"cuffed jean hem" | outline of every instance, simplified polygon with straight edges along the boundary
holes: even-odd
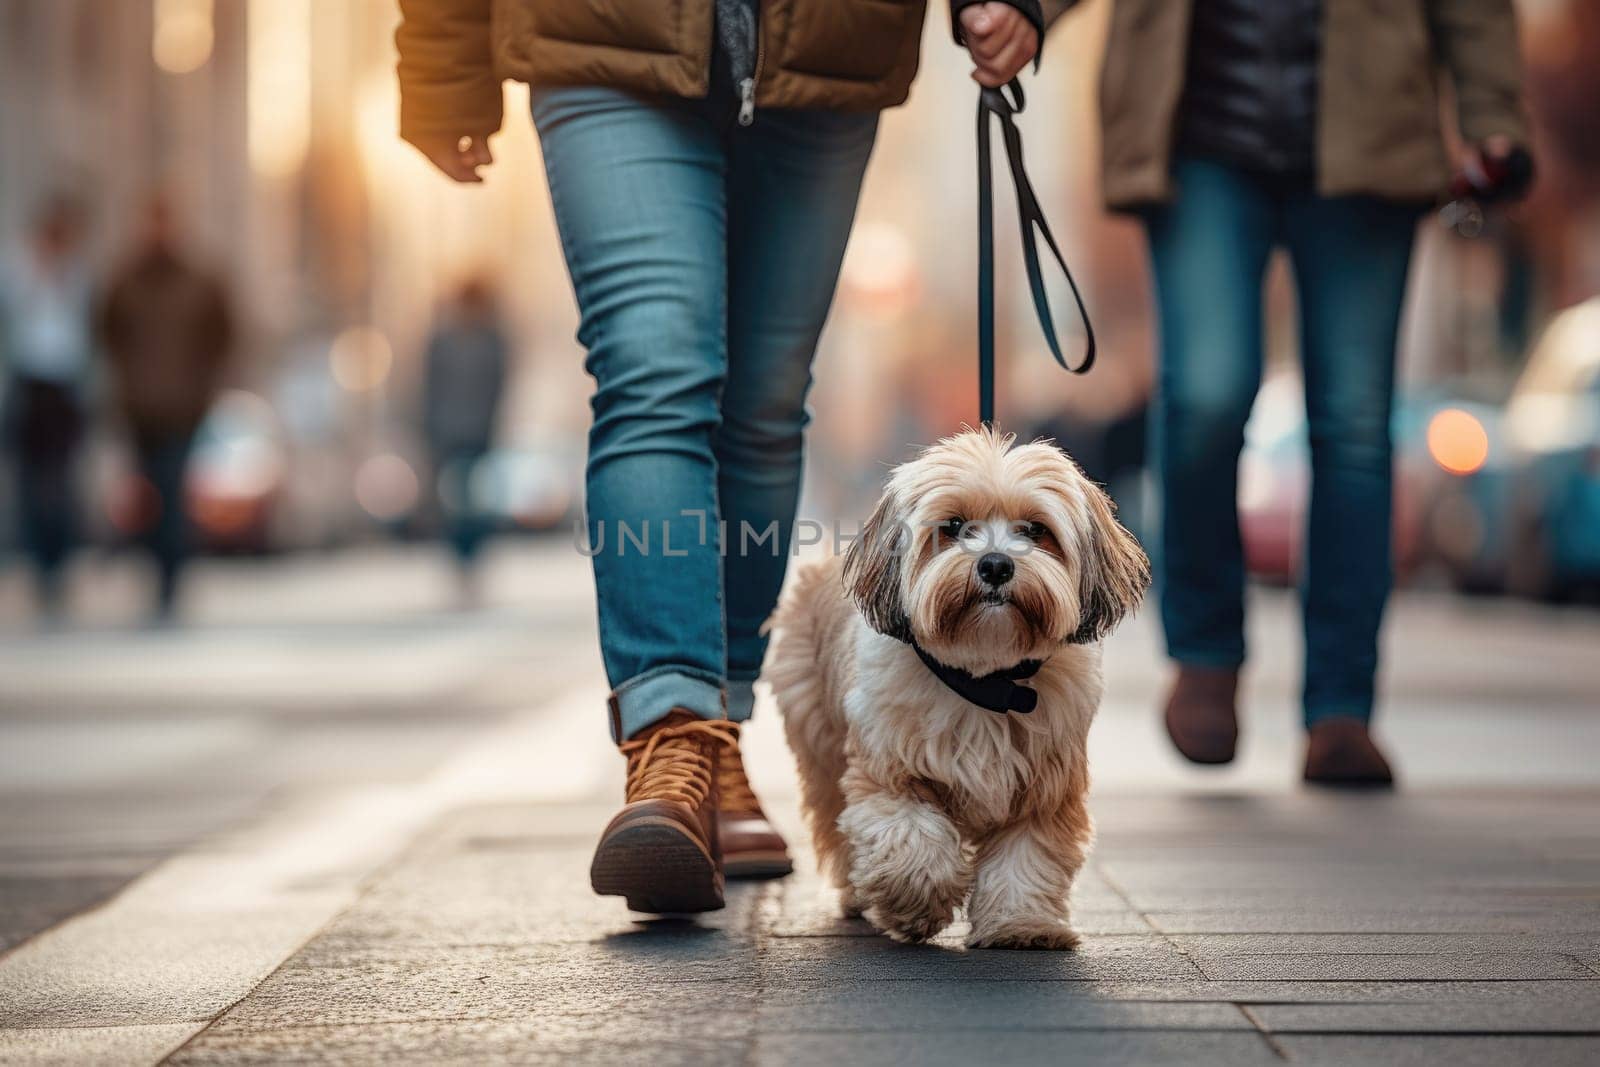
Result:
[[[1373,708],[1370,704],[1351,704],[1347,703],[1313,707],[1305,707],[1304,712],[1304,723],[1307,730],[1323,721],[1338,718],[1350,718],[1365,723],[1370,723]]]
[[[680,667],[660,667],[633,677],[616,687],[609,698],[612,739],[618,743],[633,736],[663,718],[675,709],[687,710],[704,719],[719,720],[727,717],[722,679],[708,673]]]
[[[754,701],[753,680],[737,680],[729,679],[727,691],[727,716],[729,720],[743,723],[752,717]]]

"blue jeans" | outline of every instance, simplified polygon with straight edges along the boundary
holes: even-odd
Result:
[[[596,579],[602,652],[611,685],[612,735],[625,739],[679,707],[706,718],[745,719],[766,644],[759,629],[773,607],[784,576],[798,497],[811,362],[829,308],[876,130],[877,115],[775,110],[758,112],[753,126],[737,127],[732,93],[698,101],[642,97],[607,88],[575,87],[536,90],[533,105],[561,240],[581,313],[579,334],[596,387],[587,466],[587,533]]]
[[[1303,708],[1307,725],[1332,716],[1371,717],[1378,660],[1378,630],[1392,579],[1390,552],[1392,489],[1390,424],[1396,339],[1418,209],[1362,197],[1319,198],[1305,182],[1278,181],[1203,159],[1185,158],[1176,164],[1177,198],[1145,217],[1160,315],[1161,359],[1155,443],[1164,503],[1161,538],[1161,609],[1169,655],[1179,663],[1228,669],[1244,662],[1244,567],[1237,509],[1237,474],[1244,429],[1262,374],[1262,282],[1272,248],[1286,247],[1296,279],[1313,485],[1302,582],[1305,658]]]

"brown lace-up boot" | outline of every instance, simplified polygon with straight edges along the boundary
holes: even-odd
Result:
[[[715,787],[719,754],[737,744],[737,723],[702,719],[685,710],[675,710],[665,718],[618,746],[627,759],[626,806],[613,818],[603,833],[591,865],[591,884],[596,894],[624,896],[630,910],[661,913],[710,911],[722,908],[724,879],[718,835]]]
[[[765,878],[782,877],[792,872],[793,866],[784,840],[766,817],[745,773],[735,725],[734,744],[720,754],[717,773],[719,834],[725,873],[728,878]]]

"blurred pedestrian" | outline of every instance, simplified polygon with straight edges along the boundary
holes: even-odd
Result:
[[[460,568],[464,592],[471,596],[471,573],[489,526],[473,490],[473,473],[492,446],[506,377],[509,345],[500,317],[495,291],[485,279],[477,278],[463,284],[431,333],[426,350],[424,392],[422,398],[424,434],[432,459],[438,500],[450,544]]]
[[[181,574],[192,550],[184,480],[195,435],[210,408],[235,341],[234,319],[226,286],[218,275],[199,265],[181,245],[171,203],[159,194],[148,202],[134,246],[109,283],[98,316],[99,335],[111,368],[113,404],[130,434],[144,493],[152,507],[142,538],[159,571],[156,610],[163,619],[174,612]]]
[[[1237,513],[1237,470],[1245,426],[1262,374],[1262,282],[1271,251],[1286,248],[1297,284],[1313,480],[1304,574],[1306,780],[1332,784],[1389,784],[1393,771],[1370,736],[1380,621],[1391,584],[1391,409],[1397,332],[1416,224],[1451,181],[1435,71],[1447,73],[1461,137],[1489,173],[1529,175],[1515,21],[1510,0],[1415,0],[1386,4],[1352,4],[1320,0],[1117,0],[1101,87],[1105,195],[1112,206],[1140,212],[1148,237],[1160,314],[1161,349],[1155,446],[1164,503],[1160,556],[1162,619],[1177,675],[1164,716],[1178,751],[1197,763],[1228,763],[1237,747],[1236,686],[1244,655],[1244,560]]]
[[[0,435],[15,462],[21,541],[35,568],[40,609],[51,616],[61,609],[63,566],[77,539],[75,462],[84,428],[87,385],[92,366],[91,278],[82,256],[85,216],[77,200],[60,194],[44,202],[25,240],[0,262],[0,365],[5,371],[5,406],[0,418]]]
[[[533,82],[533,112],[596,389],[587,470],[588,537],[595,570],[613,736],[628,759],[627,808],[606,828],[591,874],[597,892],[624,895],[644,909],[698,911],[721,906],[723,874],[787,874],[790,858],[748,784],[737,745],[766,643],[761,631],[783,581],[798,495],[811,361],[829,307],[881,109],[904,101],[917,66],[924,2],[778,6],[751,0],[617,0],[606,5],[564,0],[400,0],[401,133],[455,181],[477,182],[502,116],[501,75]],[[1035,57],[1042,27],[1038,0],[952,1],[952,19],[986,86],[1005,83]],[[630,549],[623,528],[648,538],[649,548]]]

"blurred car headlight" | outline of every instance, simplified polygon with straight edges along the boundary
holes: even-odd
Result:
[[[1437,412],[1430,421],[1426,433],[1426,440],[1429,454],[1440,468],[1454,475],[1469,475],[1483,468],[1489,456],[1489,437],[1483,423],[1469,412],[1456,408],[1449,408]]]

